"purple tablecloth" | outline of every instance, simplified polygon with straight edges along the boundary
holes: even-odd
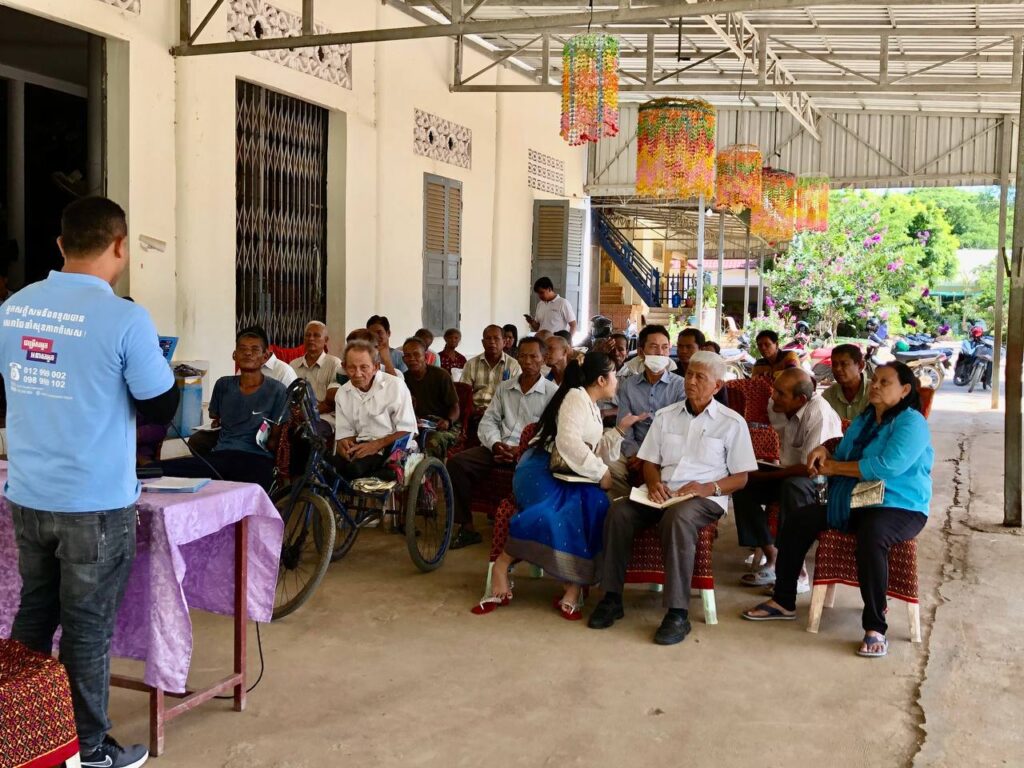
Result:
[[[143,493],[138,504],[140,522],[137,551],[113,637],[112,650],[115,656],[145,661],[144,680],[148,685],[178,694],[185,690],[192,652],[192,627],[189,612],[191,607],[229,616],[234,614],[234,523],[248,516],[248,618],[263,623],[271,620],[284,524],[267,495],[258,485],[213,481],[195,494]],[[21,582],[11,514],[4,500],[0,505],[0,636],[8,637],[20,600]],[[6,469],[0,469],[0,488],[6,480]]]

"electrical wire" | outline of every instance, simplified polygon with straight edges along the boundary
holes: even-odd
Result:
[[[260,670],[256,680],[250,687],[246,689],[246,693],[252,692],[260,683],[264,674],[265,666],[260,633],[260,625],[258,621],[255,624],[259,659],[260,663]],[[212,698],[223,700],[230,700],[234,698],[234,695],[217,695]]]

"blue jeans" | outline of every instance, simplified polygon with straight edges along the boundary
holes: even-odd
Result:
[[[56,628],[62,626],[59,658],[69,674],[77,731],[83,756],[100,746],[111,725],[107,717],[110,669],[110,645],[116,617],[136,551],[136,507],[80,514],[43,512],[9,502],[19,551],[19,569],[22,580],[21,604],[12,629],[12,638],[39,652],[50,655]]]

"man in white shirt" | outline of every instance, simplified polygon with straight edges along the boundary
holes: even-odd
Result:
[[[768,525],[767,505],[776,502],[780,503],[780,520],[789,511],[814,502],[814,485],[807,475],[806,463],[809,452],[831,438],[842,436],[841,419],[825,399],[817,395],[814,379],[804,369],[792,368],[781,372],[774,383],[773,394],[769,404],[769,414],[772,425],[779,434],[781,448],[780,469],[765,468],[751,473],[747,487],[735,493],[733,499],[738,539],[741,547],[754,548],[754,571],[741,576],[741,583],[747,586],[769,586],[775,583],[775,564],[778,551]],[[805,571],[798,583],[798,593],[808,592],[810,588]],[[759,568],[760,552],[755,550],[762,550],[767,562]]]
[[[305,355],[292,361],[290,365],[297,377],[309,382],[317,400],[318,410],[321,419],[323,436],[329,439],[333,436],[334,426],[335,397],[337,392],[337,375],[344,371],[340,359],[325,352],[328,340],[326,324],[315,320],[308,323],[304,332]]]
[[[339,389],[335,397],[336,445],[337,454],[332,458],[332,462],[341,475],[349,481],[372,475],[384,481],[395,480],[394,474],[386,468],[385,464],[396,441],[417,434],[417,422],[410,393],[402,381],[380,370],[380,355],[372,343],[364,341],[353,341],[346,346],[343,357],[345,370],[349,378],[348,382]]]
[[[553,333],[560,331],[567,331],[574,337],[577,325],[575,314],[571,305],[567,300],[556,293],[551,279],[547,277],[541,277],[534,283],[534,291],[539,300],[534,316],[524,315],[532,331],[547,330]]]
[[[269,342],[269,337],[264,329],[259,326],[254,326],[246,331],[256,332],[264,338],[269,355],[268,358],[261,368],[261,372],[266,376],[278,381],[287,387],[297,378],[295,371],[289,364],[282,361],[274,354]]]
[[[526,337],[520,341],[517,355],[522,372],[514,378],[500,383],[480,422],[478,434],[481,445],[458,453],[448,459],[447,466],[453,487],[455,521],[461,526],[450,547],[456,549],[480,542],[483,538],[474,528],[471,505],[473,487],[486,481],[496,464],[513,464],[523,429],[529,424],[538,421],[544,409],[558,388],[553,382],[542,377],[540,372],[543,359],[542,346],[535,337]]]
[[[725,364],[717,354],[700,351],[691,358],[685,378],[685,400],[658,411],[637,456],[644,461],[643,474],[650,500],[662,504],[673,497],[688,496],[692,497],[660,509],[626,499],[617,500],[609,509],[604,530],[604,564],[601,583],[606,592],[587,623],[592,628],[605,629],[624,616],[622,597],[627,565],[637,531],[658,524],[665,558],[665,586],[663,599],[667,612],[653,640],[659,645],[680,643],[689,632],[688,607],[699,529],[720,519],[727,510],[728,496],[746,485],[748,473],[758,469],[748,428],[741,416],[713,399],[716,392],[724,386]]]

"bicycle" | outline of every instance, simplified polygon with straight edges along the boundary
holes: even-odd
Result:
[[[291,418],[282,440],[290,435],[309,448],[303,472],[289,480],[280,468],[270,495],[286,524],[272,620],[283,618],[301,607],[319,586],[330,563],[338,561],[350,551],[361,529],[383,521],[390,502],[395,508],[393,529],[404,530],[408,552],[416,567],[427,573],[441,566],[451,540],[454,523],[454,502],[451,482],[444,463],[423,453],[426,435],[421,435],[421,444],[406,438],[393,445],[390,456],[404,482],[390,483],[362,479],[350,482],[340,476],[328,459],[330,446],[314,427],[319,419],[315,399],[306,381],[299,379],[288,388],[288,401]]]

